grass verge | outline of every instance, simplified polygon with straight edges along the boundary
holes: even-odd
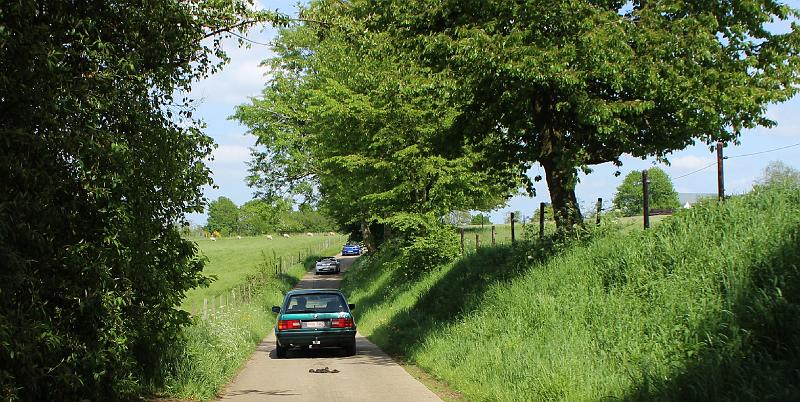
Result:
[[[796,187],[763,189],[722,203],[710,202],[676,214],[649,231],[622,230],[616,226],[603,226],[589,239],[564,243],[530,242],[486,248],[446,266],[432,267],[422,276],[411,281],[394,250],[386,250],[363,258],[345,275],[344,290],[359,307],[356,312],[360,331],[388,352],[415,363],[432,376],[449,384],[468,400],[670,401],[741,400],[800,400],[800,218],[800,191]]]
[[[239,304],[214,317],[203,318],[199,316],[193,318],[192,325],[185,327],[180,340],[173,349],[165,352],[162,376],[164,383],[154,388],[153,394],[160,398],[174,398],[194,400],[212,400],[219,392],[236,374],[274,324],[274,314],[270,311],[271,306],[280,304],[285,293],[292,288],[313,265],[317,257],[336,253],[342,245],[338,244],[329,248],[320,250],[317,254],[307,255],[302,264],[295,264],[281,274],[275,275],[274,271],[267,271],[266,281],[260,283],[251,300],[246,303]],[[242,281],[253,280],[258,270],[254,269],[250,274],[242,277]],[[264,261],[255,260],[250,262],[254,267],[263,266]]]

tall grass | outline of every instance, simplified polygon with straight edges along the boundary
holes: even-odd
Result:
[[[709,400],[800,400],[800,191],[796,187],[761,189],[721,204],[712,201],[665,219],[651,231],[625,230],[605,225],[589,239],[568,243],[536,242],[482,249],[452,264],[434,269],[417,281],[408,282],[391,249],[362,260],[346,276],[344,287],[356,305],[360,331],[390,352],[413,361],[428,372],[450,384],[470,400],[567,400],[571,401],[624,400],[702,401]]]
[[[250,266],[249,270],[238,277],[239,284],[248,281],[258,285],[252,297],[248,302],[227,306],[223,313],[205,317],[201,313],[194,317],[191,325],[183,328],[181,340],[172,349],[165,352],[162,377],[165,382],[153,386],[153,394],[163,397],[198,400],[208,400],[214,398],[218,393],[236,374],[274,324],[274,315],[271,311],[271,306],[280,304],[285,293],[292,288],[313,265],[318,256],[335,254],[342,245],[337,242],[327,249],[320,249],[305,258],[303,263],[294,265],[277,276],[270,266],[271,260],[265,261],[260,253],[249,252],[250,259],[241,259],[243,265]],[[218,249],[219,255],[242,254],[241,243],[231,239],[232,250]],[[304,241],[283,250],[297,250],[306,245]],[[213,252],[208,265],[214,266]],[[255,277],[266,278],[266,281],[254,281]]]

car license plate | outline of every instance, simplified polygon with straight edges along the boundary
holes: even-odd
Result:
[[[325,323],[322,321],[307,321],[309,322],[305,322],[306,329],[307,328],[325,328]]]

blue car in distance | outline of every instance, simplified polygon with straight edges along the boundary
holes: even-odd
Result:
[[[362,252],[361,246],[357,244],[347,244],[343,247],[342,252],[343,257],[344,256],[353,255],[360,255]]]

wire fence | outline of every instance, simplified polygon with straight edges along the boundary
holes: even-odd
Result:
[[[189,312],[192,317],[197,317],[205,320],[218,318],[222,315],[234,310],[240,306],[251,303],[268,284],[278,281],[292,268],[298,266],[305,266],[310,256],[313,261],[322,251],[326,250],[339,243],[337,239],[325,239],[321,243],[301,249],[296,253],[268,256],[262,252],[262,261],[258,267],[258,271],[246,277],[243,282],[213,296],[203,298],[202,303],[195,299],[189,307]]]

